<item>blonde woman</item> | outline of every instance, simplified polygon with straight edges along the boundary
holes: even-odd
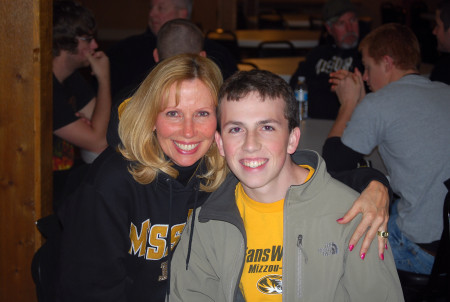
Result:
[[[61,296],[64,300],[126,301],[163,301],[165,296],[171,250],[178,243],[187,218],[197,206],[202,204],[211,191],[215,190],[225,178],[226,167],[214,141],[216,122],[217,93],[222,82],[220,70],[211,60],[195,55],[183,55],[167,59],[153,70],[136,93],[125,105],[120,115],[119,132],[122,143],[118,151],[111,148],[104,152],[93,165],[86,181],[69,202],[62,218],[64,230],[61,265]]]

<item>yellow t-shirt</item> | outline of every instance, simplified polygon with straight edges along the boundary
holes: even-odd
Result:
[[[282,301],[282,265],[283,243],[283,215],[284,199],[268,204],[255,201],[250,198],[244,191],[240,182],[236,187],[235,194],[236,202],[243,220],[247,236],[247,247],[244,267],[239,286],[242,293],[246,301]],[[314,173],[314,169],[309,166],[305,166],[301,165],[301,167],[308,169],[309,173],[305,182],[309,180]]]

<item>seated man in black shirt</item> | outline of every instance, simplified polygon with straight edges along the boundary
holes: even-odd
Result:
[[[294,90],[299,76],[304,76],[308,87],[308,116],[313,118],[330,119],[335,119],[340,105],[336,94],[330,90],[331,86],[329,82],[329,73],[342,69],[353,71],[356,66],[360,71],[363,68],[360,56],[357,49],[360,32],[360,28],[353,4],[348,0],[329,0],[325,5],[323,11],[323,16],[327,33],[332,41],[323,45],[319,45],[308,54],[305,61],[301,62],[290,80],[290,85]]]

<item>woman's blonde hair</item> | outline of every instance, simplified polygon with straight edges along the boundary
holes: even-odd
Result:
[[[148,184],[154,180],[160,170],[176,179],[178,171],[172,167],[172,163],[165,155],[158,142],[154,129],[158,114],[166,108],[171,86],[176,84],[176,104],[179,104],[180,88],[182,81],[198,79],[208,87],[214,100],[215,107],[218,103],[217,97],[222,81],[222,76],[218,67],[210,60],[201,56],[192,54],[182,54],[164,60],[153,69],[127,104],[121,113],[119,125],[119,135],[122,143],[118,148],[125,158],[131,162],[129,170],[135,180],[142,184]],[[200,185],[200,189],[206,191],[213,191],[218,188],[225,178],[227,171],[225,160],[219,153],[216,143],[214,141],[202,160],[206,162],[207,171],[198,177],[203,179]]]

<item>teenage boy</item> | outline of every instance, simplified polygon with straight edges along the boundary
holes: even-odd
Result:
[[[107,147],[106,133],[111,109],[110,78],[110,67],[108,57],[101,51],[97,51],[98,45],[95,39],[96,23],[91,11],[77,2],[71,1],[53,1],[53,46],[52,50],[53,94],[53,202],[55,210],[65,198],[66,189],[70,191],[76,188],[83,175],[82,163],[77,161],[75,149],[86,150],[82,153],[84,161],[90,162]],[[98,83],[98,88],[96,93],[81,74],[80,70],[89,66]]]
[[[391,251],[387,250],[384,255],[378,255],[376,242],[372,243],[367,254],[350,253],[348,246],[350,238],[360,219],[356,219],[345,225],[336,225],[334,221],[343,215],[357,196],[356,192],[335,180],[327,173],[325,164],[318,154],[312,151],[296,151],[300,136],[298,112],[298,104],[288,84],[277,76],[267,71],[254,70],[246,72],[238,72],[225,82],[219,94],[217,145],[232,172],[224,183],[203,205],[197,218],[193,217],[184,234],[172,260],[170,301],[387,301],[404,301]]]
[[[353,73],[337,71],[332,77],[341,105],[337,118],[330,131],[323,148],[323,155],[330,171],[339,171],[352,169],[362,157],[377,147],[388,171],[392,188],[399,197],[392,205],[388,227],[390,233],[389,240],[398,270],[430,275],[434,262],[434,256],[437,252],[443,228],[442,211],[447,190],[444,183],[450,176],[450,131],[450,86],[439,82],[434,82],[420,75],[417,68],[420,64],[420,45],[415,35],[407,26],[393,23],[382,25],[367,35],[361,42],[359,47],[365,67],[364,75],[357,70]],[[364,88],[364,81],[372,92],[366,95]]]

